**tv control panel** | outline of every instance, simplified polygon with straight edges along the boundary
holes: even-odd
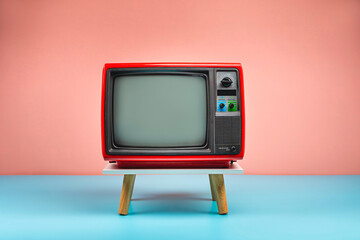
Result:
[[[221,154],[238,153],[241,147],[240,140],[241,142],[241,131],[240,104],[239,100],[240,96],[238,83],[239,83],[238,75],[236,71],[224,70],[218,70],[216,73],[216,103],[215,126],[215,150],[217,154]]]
[[[224,113],[237,112],[239,111],[238,104],[238,96],[237,75],[235,71],[218,71],[216,75],[217,87],[217,113]]]

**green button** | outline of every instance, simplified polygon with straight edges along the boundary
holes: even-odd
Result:
[[[228,101],[228,111],[237,111],[237,102],[235,101]],[[231,109],[230,106],[233,106]]]

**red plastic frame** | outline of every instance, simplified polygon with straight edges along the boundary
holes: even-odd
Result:
[[[101,108],[101,125],[102,147],[102,153],[105,161],[115,161],[123,167],[191,167],[227,167],[230,161],[240,160],[244,157],[245,137],[245,113],[244,94],[243,71],[240,63],[106,63],[103,68],[102,85]],[[129,156],[119,156],[107,155],[105,150],[104,127],[105,86],[106,82],[106,73],[108,69],[113,68],[155,68],[157,67],[195,67],[218,68],[237,68],[239,72],[240,78],[241,103],[242,129],[242,141],[240,154],[234,155],[200,155],[156,156],[137,156],[133,155]]]

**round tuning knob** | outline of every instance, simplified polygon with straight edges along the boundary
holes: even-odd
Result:
[[[226,77],[222,79],[221,82],[222,86],[225,87],[230,87],[232,83],[232,80],[228,77]]]
[[[220,103],[219,105],[220,109],[224,108],[225,106],[225,104],[224,103]]]

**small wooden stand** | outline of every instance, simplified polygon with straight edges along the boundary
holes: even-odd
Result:
[[[212,200],[217,202],[217,205],[219,214],[227,214],[228,212],[224,180],[224,174],[243,174],[243,170],[236,162],[232,164],[230,168],[202,169],[136,169],[122,169],[118,168],[117,164],[113,163],[109,163],[103,170],[103,174],[124,174],[122,189],[120,200],[119,210],[119,214],[123,215],[127,215],[129,208],[135,181],[136,174],[161,174],[165,175],[172,174],[208,174],[209,176],[210,185]]]

